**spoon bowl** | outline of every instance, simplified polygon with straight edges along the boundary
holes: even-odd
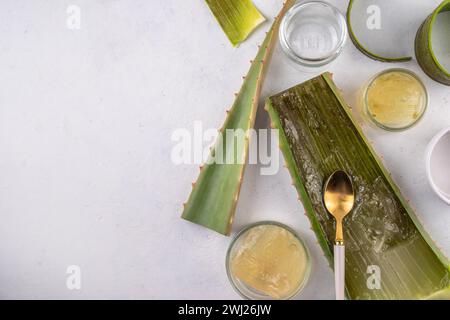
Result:
[[[326,210],[336,219],[336,243],[343,243],[342,224],[344,218],[353,208],[355,201],[355,196],[351,179],[347,173],[339,170],[334,172],[328,179],[325,184],[324,191],[324,202]]]

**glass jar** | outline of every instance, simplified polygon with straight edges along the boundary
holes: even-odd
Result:
[[[309,251],[300,237],[289,227],[280,223],[272,221],[262,221],[248,226],[241,230],[232,241],[227,252],[226,259],[226,268],[228,277],[231,284],[237,293],[240,294],[243,298],[253,300],[274,300],[275,298],[267,294],[252,287],[240,279],[233,273],[232,262],[238,252],[243,249],[248,236],[256,235],[249,232],[259,232],[258,228],[262,228],[266,226],[274,226],[286,231],[295,238],[296,242],[300,246],[304,253],[305,257],[304,265],[298,266],[304,268],[303,278],[299,284],[287,295],[279,298],[283,300],[291,299],[294,297],[303,289],[307,282],[310,274],[311,266],[311,261]]]
[[[340,53],[346,41],[348,31],[345,18],[338,9],[327,3],[319,1],[311,1],[313,2],[300,3],[293,6],[284,16],[280,26],[279,35],[280,43],[283,50],[291,60],[303,66],[310,67],[320,67],[334,60]]]
[[[422,118],[427,108],[428,102],[428,94],[425,86],[419,77],[414,73],[406,69],[396,68],[392,68],[383,71],[372,77],[362,89],[360,105],[363,117],[365,120],[379,128],[389,131],[401,131],[410,128],[419,122]]]

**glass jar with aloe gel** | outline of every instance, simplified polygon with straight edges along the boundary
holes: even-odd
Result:
[[[390,131],[401,131],[412,127],[422,118],[427,108],[428,100],[428,96],[427,91],[423,83],[416,74],[406,69],[395,68],[383,71],[377,74],[369,80],[367,84],[363,87],[360,104],[363,116],[368,122],[382,129]]]
[[[254,300],[292,299],[303,289],[309,277],[311,266],[310,256],[307,248],[297,234],[289,227],[279,223],[270,221],[264,221],[250,225],[239,232],[230,245],[226,259],[226,266],[228,277],[234,289],[244,298]]]

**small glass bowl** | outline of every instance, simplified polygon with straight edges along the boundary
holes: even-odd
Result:
[[[303,241],[293,229],[283,224],[273,221],[262,221],[250,225],[241,230],[232,241],[228,249],[226,256],[226,269],[228,278],[235,291],[242,297],[249,300],[275,300],[274,298],[263,293],[249,286],[239,279],[234,276],[231,270],[231,261],[236,251],[240,248],[242,238],[247,232],[256,227],[270,225],[282,228],[292,234],[304,248],[306,256],[306,264],[307,264],[304,278],[302,282],[296,290],[289,296],[283,299],[285,300],[289,300],[295,297],[302,291],[309,279],[311,268],[311,259],[309,251]]]
[[[360,106],[362,112],[363,118],[372,124],[379,128],[392,132],[403,131],[412,127],[418,123],[422,119],[425,112],[427,108],[429,99],[427,90],[424,84],[420,78],[413,72],[409,70],[401,68],[391,68],[378,73],[372,77],[362,89]],[[406,125],[390,126],[386,124],[379,121],[371,114],[368,99],[369,91],[374,82],[380,77],[387,74],[395,72],[401,73],[415,79],[421,87],[423,91],[423,97],[418,116],[412,121]]]
[[[347,26],[345,18],[338,9],[327,3],[319,1],[311,1],[313,2],[300,3],[293,6],[285,15],[280,25],[279,36],[281,46],[284,52],[295,62],[303,66],[310,67],[320,67],[334,60],[340,53],[345,44],[347,37]]]

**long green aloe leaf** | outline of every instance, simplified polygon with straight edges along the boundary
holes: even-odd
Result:
[[[208,161],[201,168],[200,174],[184,207],[182,218],[209,228],[225,235],[229,235],[242,181],[248,149],[249,139],[248,134],[254,123],[261,89],[264,77],[277,37],[281,18],[284,14],[295,1],[287,0],[280,13],[274,22],[255,58],[234,103],[229,112],[213,148]],[[225,134],[229,131],[238,135],[230,137]],[[238,136],[239,132],[244,132],[244,136]],[[225,161],[214,161],[216,157]],[[218,157],[218,149],[222,154]]]
[[[346,16],[349,33],[350,38],[357,49],[359,50],[365,55],[375,60],[383,62],[403,62],[410,61],[413,57],[385,57],[379,54],[374,53],[368,50],[359,40],[356,36],[351,20],[351,16],[354,2],[354,0],[350,0],[348,5],[347,12]]]
[[[205,0],[223,30],[229,39],[233,46],[237,46],[240,42],[244,41],[253,30],[263,22],[266,21],[264,17],[253,4],[251,0]]]
[[[348,297],[354,299],[403,299],[450,298],[450,270],[448,260],[443,256],[423,229],[412,210],[403,197],[353,119],[348,107],[340,96],[329,74],[325,73],[311,80],[269,98],[266,104],[273,127],[280,129],[280,146],[295,186],[320,243],[331,265],[335,231],[334,220],[325,210],[322,198],[322,190],[325,179],[334,171],[340,169],[347,171],[352,177],[356,193],[356,205],[344,222],[346,250],[346,289]]]

